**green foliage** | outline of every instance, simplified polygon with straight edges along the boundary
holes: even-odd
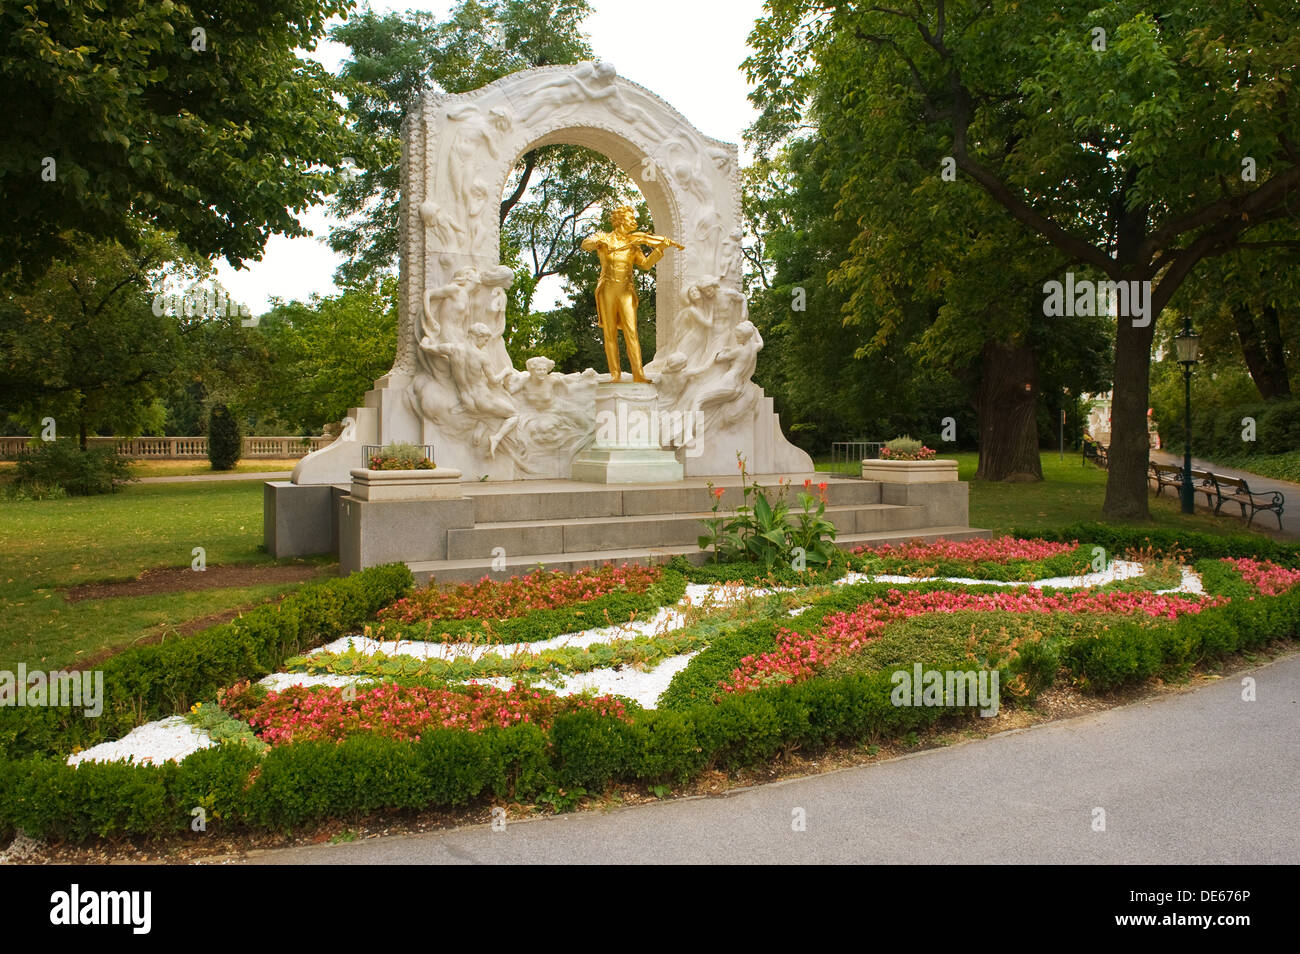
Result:
[[[227,0],[199,4],[184,0],[142,4],[105,4],[96,0],[69,0],[61,3],[0,6],[0,95],[8,109],[0,146],[0,206],[6,210],[6,228],[0,236],[0,274],[21,263],[33,274],[68,251],[71,229],[99,238],[132,239],[131,216],[140,215],[178,234],[180,241],[206,256],[224,255],[233,265],[260,255],[270,234],[305,235],[297,215],[333,188],[332,171],[353,148],[334,94],[340,84],[320,63],[299,57],[296,50],[313,48],[328,19],[348,9],[349,0],[275,0],[253,5]],[[45,156],[57,161],[54,181],[44,180]]]
[[[675,675],[669,686],[661,696],[657,706],[662,710],[681,710],[702,702],[713,702],[718,695],[718,685],[738,668],[743,658],[772,651],[775,647],[777,625],[770,621],[761,621],[745,625],[734,631],[715,638],[708,647],[695,656],[687,667]]]
[[[66,438],[52,441],[33,441],[17,458],[17,479],[20,490],[25,490],[34,499],[58,499],[57,487],[68,495],[87,496],[116,492],[122,485],[134,479],[129,470],[130,459],[119,453],[115,446],[97,444],[83,451],[74,440]]]
[[[791,508],[785,497],[787,486],[783,481],[775,501],[770,501],[763,487],[749,481],[744,462],[738,455],[742,480],[742,504],[736,507],[733,516],[727,517],[720,512],[722,491],[709,484],[715,500],[712,506],[713,517],[703,521],[708,532],[698,537],[698,545],[703,551],[712,548],[714,562],[758,562],[769,572],[782,565],[802,569],[808,564],[828,566],[836,559],[838,551],[834,544],[837,531],[835,525],[824,518],[826,500],[824,491],[819,499],[806,492],[798,494],[802,512],[794,523],[789,518]]]
[[[408,442],[394,442],[384,445],[379,451],[379,456],[385,459],[405,464],[412,465],[427,462],[423,448]]]
[[[407,566],[395,564],[369,569],[348,577],[307,585],[278,604],[260,606],[235,620],[184,638],[122,651],[97,668],[104,673],[103,715],[86,719],[80,711],[54,708],[0,708],[0,748],[10,756],[39,752],[66,753],[75,746],[85,747],[103,740],[116,738],[143,722],[186,710],[195,702],[215,698],[217,691],[243,679],[256,679],[278,669],[289,656],[355,630],[383,606],[403,596],[413,585]]]
[[[324,297],[313,295],[309,301],[277,304],[261,319],[258,329],[274,359],[265,379],[242,400],[247,409],[281,420],[290,426],[316,432],[326,423],[341,420],[393,363],[397,334],[397,278],[389,276],[372,285],[347,287],[339,294]]]
[[[154,312],[151,287],[169,261],[177,271],[193,266],[192,260],[171,238],[136,224],[128,247],[113,241],[94,242],[82,236],[70,235],[62,258],[49,265],[35,284],[22,286],[17,272],[0,273],[0,418],[9,413],[38,432],[46,418],[54,418],[57,436],[78,436],[84,447],[88,436],[103,428],[120,436],[135,436],[157,426],[154,399],[172,390],[181,343],[175,318]],[[7,178],[0,174],[0,193],[7,191]]]
[[[225,405],[215,404],[210,411],[208,426],[208,455],[212,468],[219,471],[233,469],[242,452],[242,437],[238,422]]]
[[[914,459],[923,446],[921,441],[911,438],[908,434],[886,442],[885,447],[890,451],[891,456],[902,459]]]
[[[909,357],[966,374],[987,343],[1028,345],[1043,368],[1050,358],[1051,385],[1033,372],[1019,379],[1035,390],[1094,390],[1098,377],[1114,377],[1114,465],[1108,473],[1107,515],[1145,518],[1149,508],[1141,468],[1150,352],[1155,327],[1092,315],[1043,320],[1042,282],[1069,269],[1114,280],[1151,280],[1155,319],[1183,285],[1200,281],[1199,262],[1243,246],[1251,264],[1263,245],[1295,244],[1297,223],[1284,198],[1300,179],[1300,157],[1284,145],[1300,137],[1300,119],[1275,105],[1293,94],[1300,10],[1284,0],[1268,0],[1262,6],[1208,5],[1191,0],[1163,4],[1155,15],[1146,1],[1028,0],[1004,4],[950,2],[941,7],[820,3],[816,0],[775,0],[755,25],[747,67],[761,115],[752,132],[761,152],[773,150],[811,125],[817,133],[789,146],[811,155],[816,185],[827,195],[814,208],[841,223],[834,242],[812,241],[811,254],[829,257],[830,282],[845,299],[840,318],[863,327],[850,340],[886,361],[899,340],[912,344]],[[1089,42],[1098,27],[1109,37],[1104,51]],[[1257,177],[1242,176],[1243,156],[1258,164]],[[1115,334],[1113,370],[1108,367],[1106,337]],[[1010,380],[994,412],[1015,393]],[[1210,276],[1206,289],[1223,287]]]
[[[185,718],[190,724],[207,733],[214,742],[232,744],[244,746],[259,754],[268,750],[270,746],[258,738],[247,723],[232,716],[216,703],[195,703]]]
[[[1259,535],[1246,534],[1214,535],[1194,531],[1149,527],[1139,527],[1101,523],[1077,523],[1063,528],[1012,530],[1012,535],[1063,542],[1086,539],[1092,545],[1101,546],[1111,555],[1131,551],[1150,550],[1157,554],[1172,555],[1180,551],[1193,559],[1231,557],[1248,557],[1272,561],[1285,566],[1300,567],[1300,545],[1276,541]]]

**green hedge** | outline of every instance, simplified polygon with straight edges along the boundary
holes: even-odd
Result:
[[[1293,398],[1223,407],[1204,406],[1193,408],[1192,439],[1194,452],[1198,457],[1211,458],[1282,454],[1300,448],[1300,399]],[[1170,420],[1160,424],[1168,448],[1181,448],[1185,439],[1182,410]],[[1242,440],[1243,420],[1248,416],[1257,422],[1254,442]]]
[[[409,569],[402,563],[368,569],[344,578],[306,585],[277,604],[262,605],[234,620],[188,637],[123,651],[96,668],[104,677],[103,713],[97,718],[85,717],[78,708],[0,708],[0,752],[10,758],[39,753],[66,755],[76,746],[87,747],[101,741],[116,738],[143,722],[186,711],[192,703],[213,698],[217,690],[244,679],[256,679],[278,670],[288,657],[358,629],[375,611],[406,594],[414,584]]]
[[[618,591],[560,608],[536,610],[524,616],[499,620],[459,619],[412,622],[382,621],[382,638],[433,641],[480,641],[490,634],[493,642],[535,642],[586,629],[625,623],[635,614],[641,614],[678,602],[684,594],[687,580],[676,568],[665,568],[657,581],[641,593]]]
[[[1140,527],[1099,523],[1078,523],[1058,529],[1018,529],[1011,531],[1014,536],[1064,542],[1075,540],[1088,541],[1088,546],[1101,546],[1107,550],[1108,558],[1129,549],[1153,548],[1159,551],[1168,551],[1176,547],[1191,552],[1193,558],[1247,557],[1270,560],[1289,567],[1300,567],[1300,544],[1282,543],[1257,534],[1216,535],[1197,531],[1150,527]]]

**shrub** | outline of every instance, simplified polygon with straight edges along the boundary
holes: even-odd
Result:
[[[290,656],[357,629],[375,611],[407,592],[413,583],[410,571],[403,563],[371,568],[344,578],[309,584],[277,604],[263,605],[230,622],[178,640],[126,650],[98,667],[104,674],[103,714],[98,718],[85,718],[79,709],[0,707],[0,749],[12,757],[39,752],[60,754],[118,736],[146,721],[188,710],[193,703],[215,698],[218,691],[244,679],[257,679],[277,669]]]
[[[890,460],[914,461],[930,459],[936,457],[936,451],[926,446],[921,441],[911,438],[909,434],[887,441],[881,452],[881,459]]]
[[[58,487],[70,495],[95,495],[116,492],[122,484],[134,479],[129,472],[130,459],[121,454],[115,446],[95,445],[83,451],[74,439],[32,442],[17,458],[17,486],[34,499],[54,499],[59,495],[53,488]]]
[[[229,470],[235,467],[242,453],[242,439],[238,422],[224,404],[214,404],[210,411],[208,431],[208,455],[213,470]]]

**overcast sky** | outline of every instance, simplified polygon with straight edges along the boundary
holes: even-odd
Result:
[[[648,4],[627,0],[591,0],[595,12],[584,24],[597,57],[614,63],[620,74],[662,96],[706,135],[740,144],[743,131],[756,117],[747,97],[749,86],[739,67],[748,54],[747,38],[762,7],[762,0],[656,0]],[[331,220],[320,205],[300,217],[302,224],[313,231],[315,237],[294,239],[272,236],[261,261],[249,261],[238,271],[220,259],[216,276],[236,300],[258,315],[269,307],[271,297],[304,300],[313,293],[327,294],[337,291],[331,277],[340,260],[324,242]],[[455,4],[446,0],[418,0],[391,2],[372,2],[375,11],[423,9],[444,17]],[[346,47],[325,40],[313,55],[335,72],[346,55]],[[533,304],[541,310],[551,306],[548,296],[542,288]]]

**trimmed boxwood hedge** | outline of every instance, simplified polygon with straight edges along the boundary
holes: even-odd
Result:
[[[628,722],[584,712],[559,717],[549,732],[530,724],[472,734],[442,729],[408,743],[360,733],[340,743],[308,742],[279,746],[260,759],[242,746],[221,746],[198,752],[180,763],[151,766],[84,764],[75,768],[45,756],[16,761],[11,752],[0,756],[0,830],[78,841],[93,837],[147,836],[186,832],[195,806],[206,808],[209,828],[289,830],[335,818],[351,818],[375,812],[460,807],[485,798],[528,800],[557,787],[598,790],[612,783],[681,783],[709,767],[732,769],[762,764],[786,746],[810,750],[836,742],[880,740],[918,730],[954,713],[951,708],[893,706],[889,671],[775,686],[724,698],[718,705],[700,703],[656,710],[631,710]],[[1155,627],[1121,624],[1021,656],[1002,678],[1023,674],[1043,686],[1062,672],[1093,689],[1104,690],[1184,669],[1198,661],[1294,635],[1300,630],[1300,588],[1279,596],[1242,599]],[[845,587],[791,622],[800,625],[872,595],[864,586]],[[752,626],[746,635],[757,642],[764,631]],[[951,665],[936,659],[927,668]]]
[[[278,603],[261,606],[228,623],[218,625],[191,636],[123,651],[96,668],[104,677],[103,713],[97,718],[85,717],[80,709],[0,707],[0,753],[10,758],[37,753],[67,754],[74,749],[119,737],[142,723],[186,711],[192,703],[212,698],[218,690],[244,679],[256,679],[278,670],[287,658],[355,630],[382,607],[408,593],[414,581],[405,564],[389,564],[337,579],[308,584]]]
[[[1117,554],[1129,549],[1153,548],[1159,551],[1169,551],[1176,547],[1193,553],[1196,558],[1251,558],[1269,560],[1288,567],[1300,567],[1300,544],[1283,543],[1255,534],[1215,535],[1197,531],[1090,523],[1078,523],[1058,529],[1017,529],[1010,532],[1013,536],[1048,540],[1056,542],[1087,541],[1090,545],[1101,546],[1110,554]]]

